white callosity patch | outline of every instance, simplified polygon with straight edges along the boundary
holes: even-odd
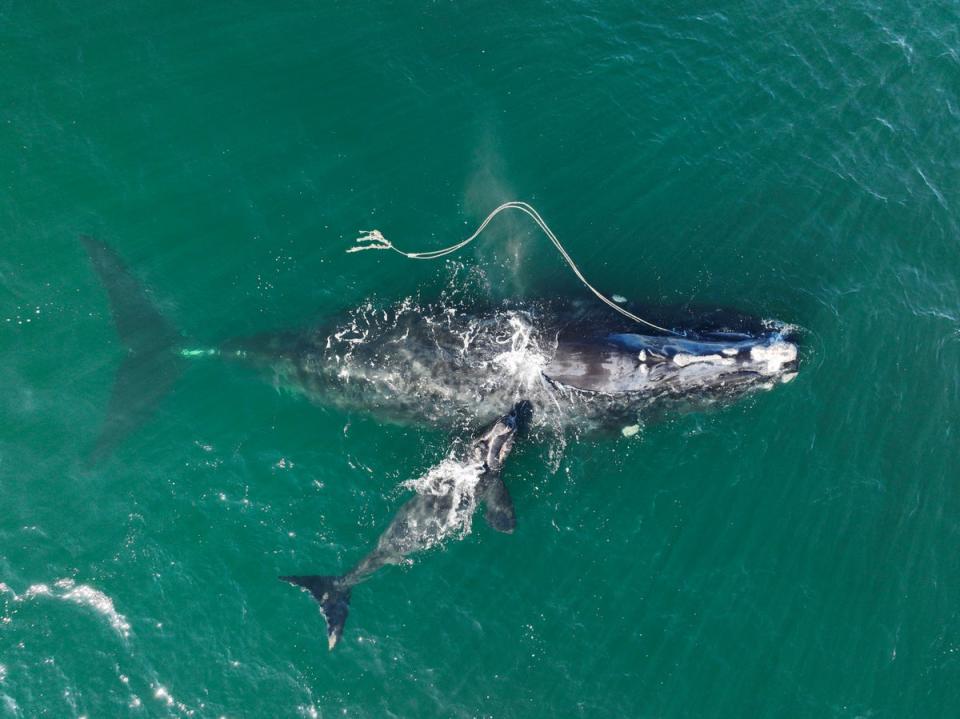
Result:
[[[752,361],[763,365],[763,370],[768,374],[777,374],[787,365],[795,361],[797,357],[797,348],[795,344],[781,340],[767,345],[758,345],[751,348],[750,355]]]
[[[699,355],[679,353],[673,356],[673,363],[681,367],[697,363],[709,363],[717,365],[724,365],[728,366],[734,364],[734,360],[730,358],[715,354],[705,355]]]

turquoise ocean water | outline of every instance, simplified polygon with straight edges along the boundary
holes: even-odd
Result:
[[[628,3],[588,1],[572,3],[0,3],[0,717],[948,717],[960,715],[960,12],[955,3]],[[358,229],[377,227],[407,250],[438,248],[465,237],[495,205],[512,198],[536,205],[596,286],[640,304],[723,306],[794,323],[804,329],[801,369],[796,381],[732,406],[645,426],[639,435],[517,448],[507,472],[519,519],[512,537],[476,523],[471,534],[357,587],[342,645],[329,654],[316,604],[275,577],[284,573],[341,571],[368,548],[406,495],[398,486],[444,456],[449,435],[310,404],[238,365],[197,358],[148,422],[105,462],[89,470],[82,460],[98,434],[122,352],[102,288],[77,238],[86,232],[111,244],[148,286],[166,315],[198,346],[268,330],[302,327],[370,300],[384,305],[415,295],[430,299],[467,278],[495,297],[585,296],[553,250],[523,217],[505,217],[452,263],[414,263],[388,253],[343,254]]]

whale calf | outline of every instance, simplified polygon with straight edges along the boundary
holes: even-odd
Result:
[[[480,501],[486,504],[485,519],[492,528],[502,532],[512,533],[516,523],[512,500],[501,476],[503,465],[513,447],[517,434],[528,422],[533,406],[527,401],[521,401],[506,415],[495,422],[472,441],[464,454],[455,451],[424,477],[428,486],[418,488],[418,493],[400,508],[374,548],[343,576],[302,575],[279,577],[283,580],[307,589],[319,603],[327,625],[328,647],[332,650],[341,636],[347,616],[352,588],[386,565],[399,564],[411,554],[431,548],[464,528]]]

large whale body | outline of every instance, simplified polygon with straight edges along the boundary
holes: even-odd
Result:
[[[271,332],[199,349],[188,344],[158,310],[112,248],[92,238],[82,239],[106,290],[120,339],[127,348],[93,458],[100,459],[147,418],[191,356],[217,356],[255,366],[279,386],[298,392],[321,404],[368,412],[387,420],[475,428],[491,422],[519,400],[528,399],[537,407],[536,423],[579,430],[618,429],[670,407],[696,408],[732,401],[744,395],[790,381],[797,373],[798,353],[792,326],[724,311],[678,313],[657,318],[671,326],[676,334],[644,334],[635,324],[594,304],[554,301],[475,306],[447,303],[421,305],[407,300],[388,308],[368,304],[304,330]]]
[[[677,335],[639,334],[636,325],[599,308],[556,302],[513,303],[480,309],[439,305],[417,306],[407,302],[390,308],[362,307],[340,321],[304,331],[272,333],[224,344],[220,354],[260,366],[281,385],[303,393],[320,403],[368,411],[388,419],[440,424],[486,422],[520,399],[530,399],[537,407],[539,423],[588,431],[622,427],[670,406],[702,407],[790,381],[797,372],[798,354],[791,326],[725,313],[702,315],[677,328]]]

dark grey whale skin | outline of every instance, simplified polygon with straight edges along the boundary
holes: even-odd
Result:
[[[370,413],[386,421],[468,427],[493,419],[521,397],[531,399],[538,408],[538,422],[574,426],[579,430],[611,430],[636,421],[638,415],[677,405],[696,407],[726,402],[791,377],[797,370],[796,336],[790,327],[728,312],[675,313],[679,336],[640,333],[637,325],[605,309],[554,301],[462,308],[433,305],[357,311],[313,329],[268,333],[224,343],[221,355],[259,367],[279,385],[303,394],[315,402]],[[503,350],[512,347],[511,333],[526,342],[514,365]],[[779,361],[757,360],[757,355],[780,353]]]

